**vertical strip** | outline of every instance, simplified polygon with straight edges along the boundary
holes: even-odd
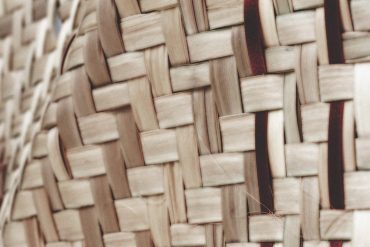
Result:
[[[342,247],[343,245],[343,241],[339,240],[330,240],[330,247]]]
[[[261,209],[261,213],[270,213],[274,212],[273,192],[272,185],[272,178],[270,168],[268,152],[268,133],[267,129],[268,121],[268,112],[257,112],[255,115],[255,141],[256,155],[257,171],[258,183],[260,199]]]
[[[116,5],[114,0],[99,0],[97,7],[97,19],[98,33],[102,48],[104,52],[107,57],[111,57],[115,55],[119,55],[125,51],[122,36],[120,25],[120,17],[117,12]]]
[[[76,33],[74,32],[68,37],[67,37],[64,43],[61,56],[60,69],[60,71],[61,75],[64,71],[65,73],[65,67],[64,69],[65,62],[67,55],[72,43],[76,36]]]
[[[4,198],[4,194],[5,188],[4,190],[5,185],[6,171],[7,166],[1,162],[0,163],[0,204],[1,204]],[[3,154],[0,150],[0,160],[3,160]]]
[[[328,170],[329,196],[330,205],[332,209],[344,209],[344,198],[343,171],[344,167],[343,148],[343,123],[344,101],[339,101],[330,103],[329,129],[328,144]],[[341,35],[341,24],[339,0],[325,0],[325,20],[329,60],[329,64],[344,63],[344,59]]]
[[[342,31],[341,24],[340,9],[339,0],[325,0],[324,6],[325,12],[325,22],[327,41],[328,54],[329,58],[329,63],[332,64],[344,63],[344,55],[341,36]]]
[[[257,172],[259,192],[260,202],[260,209],[261,213],[266,213],[266,214],[274,212],[272,181],[268,151],[268,112],[257,112],[255,115],[255,144],[256,156]],[[263,37],[259,13],[258,0],[244,0],[244,23],[246,43],[248,52],[248,57],[253,75],[259,75],[267,73],[267,71],[264,53],[263,41]],[[272,247],[274,243],[260,243],[260,247]]]
[[[245,34],[248,52],[250,62],[253,75],[258,75],[263,74],[267,72],[265,60],[263,42],[263,38],[260,20],[258,4],[258,0],[244,0],[244,22]]]
[[[270,242],[266,242],[264,243],[260,243],[260,247],[273,247],[274,245],[275,244]]]
[[[340,101],[336,102],[332,102],[330,105],[329,128],[328,145],[328,170],[329,196],[330,204],[332,209],[344,209],[344,195],[343,172],[344,163],[343,154],[343,123],[344,101]]]
[[[344,209],[344,191],[343,172],[344,168],[343,147],[343,123],[344,101],[339,101],[330,103],[329,129],[328,144],[328,173],[329,195],[330,207],[333,209]],[[324,8],[325,10],[325,22],[327,41],[329,64],[334,64],[345,63],[341,34],[342,30],[341,25],[339,0],[325,0]],[[330,241],[330,247],[342,247],[343,241],[339,240]]]

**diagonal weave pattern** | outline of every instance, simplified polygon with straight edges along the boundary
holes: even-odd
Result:
[[[30,0],[24,1],[2,0],[0,24],[1,122],[3,193],[0,222],[4,246],[89,247],[166,247],[189,246],[224,247],[366,247],[370,241],[370,163],[370,35],[370,0],[58,0]]]

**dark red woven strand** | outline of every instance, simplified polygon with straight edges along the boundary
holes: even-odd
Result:
[[[330,243],[330,247],[342,247],[343,245],[343,241],[339,240],[331,240]]]
[[[272,243],[262,243],[261,242],[260,247],[273,247],[274,244]]]
[[[257,172],[258,180],[261,209],[261,213],[270,213],[274,212],[273,190],[272,185],[272,178],[270,169],[270,165],[268,153],[268,143],[267,139],[268,135],[267,127],[268,123],[268,112],[257,112],[255,118],[255,134],[256,156]]]
[[[339,0],[325,0],[324,8],[325,10],[325,22],[326,30],[327,42],[329,61],[330,64],[340,64],[345,62],[342,42],[341,35],[342,31],[341,24],[340,13]]]
[[[332,209],[344,209],[344,195],[343,172],[343,131],[343,121],[344,103],[345,102],[341,101],[330,103],[329,129],[328,144],[328,172],[329,190],[329,194],[330,204]]]
[[[263,38],[259,14],[258,4],[258,0],[244,0],[244,23],[246,40],[251,67],[253,75],[257,75],[264,74],[267,72],[264,54]]]
[[[329,198],[331,209],[345,209],[344,200],[344,192],[343,169],[344,165],[343,154],[343,121],[344,101],[340,101],[338,102],[334,102],[330,104],[329,128],[328,145],[328,170]],[[342,28],[341,24],[339,0],[325,0],[324,8],[325,10],[325,21],[327,41],[329,64],[340,64],[345,62],[341,36],[342,34]],[[342,241],[339,240],[335,241],[330,241],[330,247],[342,247]]]

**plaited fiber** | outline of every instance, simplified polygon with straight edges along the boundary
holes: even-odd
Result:
[[[242,247],[370,247],[370,0],[0,0],[0,246],[10,247]]]

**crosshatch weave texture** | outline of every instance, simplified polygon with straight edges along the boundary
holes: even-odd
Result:
[[[194,246],[219,247],[370,247],[370,0],[47,0],[0,0],[0,70],[1,102],[0,110],[1,206],[0,217],[1,245],[7,247],[161,247]]]

